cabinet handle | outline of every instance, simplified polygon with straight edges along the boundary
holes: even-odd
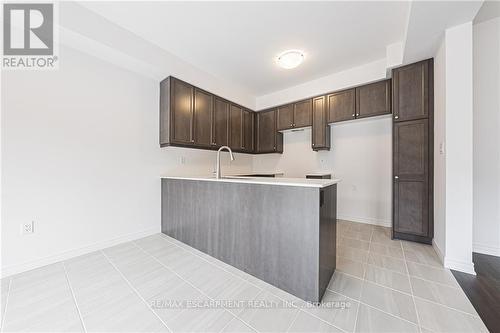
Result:
[[[397,180],[398,178],[399,180],[399,176],[398,176],[393,177]]]
[[[359,116],[361,114],[357,113],[356,116]]]
[[[313,144],[312,142],[312,146],[315,146],[314,142]]]
[[[399,116],[397,115],[394,116],[395,119],[399,119]]]
[[[352,114],[352,117],[355,117],[355,114]]]

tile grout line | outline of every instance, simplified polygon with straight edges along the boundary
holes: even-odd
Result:
[[[365,279],[359,279],[359,277],[356,277],[352,275],[342,272],[342,273],[363,281],[362,287],[361,288],[361,292],[360,299],[358,300],[343,294],[337,291],[333,291],[333,290],[326,288],[332,292],[339,294],[360,304],[358,307],[358,311],[359,313],[359,308],[361,304],[362,304],[369,307],[386,314],[392,317],[402,320],[411,324],[418,327],[418,325],[417,324],[406,319],[395,315],[390,313],[371,305],[364,302],[361,299]],[[357,312],[354,330],[356,329],[357,323],[357,318],[359,314]],[[396,289],[388,288],[389,289],[395,290]],[[366,280],[368,282],[372,282],[367,280]],[[372,231],[372,235],[373,237],[373,233]],[[383,287],[385,286],[379,285]],[[370,242],[371,244],[371,239]]]
[[[416,305],[414,294],[413,287],[411,280],[405,254],[404,251],[404,249],[402,243],[401,244],[401,248],[403,252],[404,261],[407,274],[408,280],[410,287],[412,301],[417,319],[418,328],[419,332],[422,332],[421,326],[419,313],[417,308]]]
[[[264,289],[253,283],[239,276],[220,267],[200,256],[178,245],[173,242],[171,242],[167,239],[164,239],[169,243],[182,249],[182,250],[194,255],[212,265],[215,267],[220,269],[237,277],[243,281],[248,283],[260,290],[258,294],[254,298],[258,297],[262,293],[267,292],[278,299],[283,302],[291,303],[280,296],[275,294],[271,290]],[[140,248],[144,252],[152,257],[163,266],[174,273],[181,279],[197,290],[208,298],[213,300],[211,297],[195,286],[190,282],[185,279],[173,270],[164,264],[160,261],[153,255],[141,247],[133,241],[132,241],[136,247]],[[223,330],[235,318],[256,332],[260,332],[245,320],[239,317],[242,312],[241,310],[238,314],[234,314],[225,308],[223,309],[230,313],[234,318],[224,326]],[[326,323],[344,332],[345,331],[330,323],[310,313],[306,312],[306,313],[311,315],[317,319]],[[301,310],[301,309],[296,306],[292,304],[297,312],[297,317]],[[296,316],[288,328],[289,329],[296,319]]]
[[[296,321],[300,313],[300,310],[296,310],[296,313],[293,320],[290,323],[285,331],[287,333],[288,333],[293,325]]]
[[[161,237],[171,244],[175,245],[183,250],[196,256],[210,264],[224,271],[233,275],[259,289],[260,291],[255,297],[254,299],[264,292],[267,292],[284,302],[291,303],[280,296],[274,293],[270,290],[265,289],[260,287],[259,285],[255,284],[250,281],[245,279],[238,275],[214,264],[201,256],[198,255],[180,246],[174,242],[169,241],[165,236]],[[319,320],[324,322],[329,325],[334,327],[339,330],[343,332],[348,332],[344,330],[312,313],[310,313],[292,304],[293,307],[310,315]],[[257,332],[259,332],[248,323],[237,315],[232,314],[245,324]],[[156,259],[153,255],[141,248],[144,252]],[[194,287],[198,290],[198,289],[188,281],[183,278],[179,276],[182,279]],[[170,270],[175,273],[175,272],[157,260],[162,265]],[[191,249],[195,248],[189,247]],[[137,243],[136,246],[141,247],[137,245]],[[275,286],[269,285],[273,287]]]
[[[366,280],[366,281],[375,285],[389,289],[393,291],[401,293],[408,296],[414,296],[415,298],[423,300],[427,302],[447,308],[451,310],[455,311],[471,316],[475,317],[480,318],[479,316],[459,309],[451,307],[447,305],[423,298],[424,297],[415,296],[410,293],[405,292],[385,285],[380,284],[374,281]],[[453,289],[460,290],[451,286],[437,282],[429,280],[423,279],[419,277],[411,276],[408,277],[418,279],[446,287],[449,287]],[[355,279],[364,281],[357,276],[341,271],[338,272]],[[391,272],[395,272],[373,265],[369,265],[377,268]],[[329,291],[341,294],[337,291],[327,288]],[[405,275],[400,273],[398,274]],[[411,282],[410,287],[411,289]]]
[[[422,299],[422,300],[436,305],[441,306],[450,310],[455,311],[467,316],[477,318],[478,316],[461,310],[450,307],[444,304],[442,304],[413,295],[413,291],[412,286],[410,279],[413,277],[428,282],[458,290],[460,289],[452,285],[447,284],[429,280],[419,277],[410,275],[407,266],[407,262],[415,263],[416,264],[434,269],[442,269],[446,270],[446,268],[421,263],[410,260],[407,260],[404,254],[405,249],[402,242],[399,242],[403,252],[404,257],[404,261],[407,271],[406,277],[408,278],[410,284],[411,294],[397,290],[393,288],[382,285],[375,282],[370,282],[375,284],[401,293],[407,295],[411,297],[414,303],[415,309],[417,316],[417,320],[418,324],[416,324],[405,319],[386,312],[378,308],[365,303],[359,300],[359,302],[392,316],[409,322],[414,325],[418,325],[419,331],[422,328],[416,307],[415,303],[415,299]],[[370,264],[357,261],[363,264],[369,265],[388,272],[392,272],[396,273],[396,271],[390,270],[385,268]],[[354,278],[359,279],[359,277],[346,273],[342,272],[342,273]],[[335,292],[344,295],[338,292],[329,289],[331,292]],[[350,248],[359,250],[359,249],[351,247]],[[398,274],[405,275],[399,272],[397,272]],[[343,295],[349,298],[349,296]],[[394,257],[386,256],[392,258]],[[369,281],[365,279],[362,280]],[[385,246],[387,245],[381,244]]]
[[[423,298],[419,296],[414,296],[414,298],[436,305],[446,308],[449,310],[455,311],[460,313],[464,315],[470,316],[472,317],[481,319],[480,316],[470,313],[467,312],[459,309],[453,308],[444,304],[439,303],[434,301]]]
[[[366,268],[366,264],[364,264],[363,267],[363,275],[361,288],[360,295],[360,301],[359,299],[358,307],[356,312],[355,321],[354,325],[353,332],[355,332],[357,327],[359,317],[359,313],[361,305],[361,300],[363,293],[365,281]],[[369,243],[368,248],[368,257],[370,253],[371,244],[374,232],[373,226],[372,229]]]
[[[2,317],[0,324],[0,332],[4,332],[5,317],[7,312],[7,307],[9,302],[9,298],[11,290],[12,281],[12,277],[9,277],[9,282],[6,299],[5,308],[3,312]]]
[[[70,281],[69,278],[65,264],[64,260],[62,263],[65,274],[66,279],[71,292],[72,296],[74,302],[84,331],[86,333],[87,331],[83,318],[82,314],[78,305],[78,302],[76,301],[76,297],[72,286]]]
[[[457,290],[462,290],[452,285],[423,278],[419,276],[416,276],[402,273],[392,270],[375,265],[367,263],[365,263],[366,265],[392,273],[396,273],[404,276],[408,276],[422,280],[428,282],[437,284],[441,286],[448,287]],[[342,272],[342,273],[358,279],[362,279],[360,277],[343,271],[339,271]],[[369,281],[375,284],[386,287],[387,288],[393,289],[393,288],[382,285],[375,282]],[[401,291],[394,289],[394,290],[410,295],[409,293]],[[363,263],[358,261],[357,263]]]
[[[237,277],[250,284],[264,291],[268,292],[284,301],[280,296],[275,294],[271,290],[264,289],[248,280],[244,279],[244,278],[217,265],[216,265],[205,258],[171,241],[167,237],[163,236],[162,237],[165,241],[178,247],[185,251],[194,255],[208,263]],[[405,321],[414,325],[420,326],[419,325],[406,319],[397,316],[380,309],[371,305],[365,303],[360,300],[356,300],[337,291],[326,288],[331,292],[341,295],[359,303],[375,309],[393,317]],[[387,288],[400,293],[413,297],[412,295],[396,289],[379,284],[375,282],[369,281],[365,279],[366,268],[364,268],[363,278],[358,277],[342,271],[338,271],[344,274],[353,277],[362,281],[367,281],[381,287]],[[449,307],[445,305],[425,299],[422,300],[441,306],[442,306],[451,310],[457,311],[469,316],[478,317],[474,315],[454,308]],[[293,306],[299,309],[299,311],[303,311],[308,314],[326,323],[339,329],[340,328],[325,320],[296,306]],[[378,266],[360,262],[365,265],[369,265],[382,270],[399,274],[404,275],[404,274]],[[429,282],[435,283],[452,288],[457,289],[452,286],[442,283],[425,279],[424,278],[416,277],[417,278]],[[429,265],[417,263],[417,264],[430,267],[439,269],[440,268]],[[374,231],[372,228],[372,231],[369,244],[371,244],[371,239],[373,236]],[[357,319],[359,310],[358,306],[356,317],[356,321],[355,324],[357,324]],[[399,259],[393,257],[387,256],[383,256],[388,258]],[[411,278],[407,271],[406,277]],[[357,250],[361,250],[360,249],[349,247]],[[379,243],[375,243],[382,245],[386,246],[386,245]],[[406,260],[398,259],[404,261],[406,265]],[[400,242],[400,246],[402,247],[402,243]],[[247,324],[244,320],[241,321]],[[416,297],[420,299],[420,297]],[[252,327],[250,325],[246,325]],[[411,288],[411,282],[410,285]]]
[[[356,302],[360,304],[362,304],[369,307],[381,312],[385,314],[395,318],[409,323],[413,325],[418,326],[415,322],[412,322],[406,319],[390,313],[378,308],[374,306],[364,302],[360,300],[357,300],[349,296],[343,294],[337,291],[333,291],[329,289],[328,288],[329,291],[340,295],[354,302]]]
[[[183,250],[196,256],[210,264],[226,272],[231,274],[259,289],[260,291],[254,298],[258,297],[261,293],[266,292],[279,299],[283,302],[290,303],[290,302],[284,299],[279,295],[276,294],[271,291],[261,287],[231,272],[227,271],[220,267],[212,263],[204,258],[193,253],[187,249],[180,246],[174,242],[169,241],[166,237],[162,237],[165,241]],[[133,241],[131,242],[145,253],[149,255],[158,262],[164,267],[175,274],[181,279],[210,299],[213,299],[191,283],[167,266],[160,261],[153,255],[141,247]],[[328,322],[323,319],[296,306],[292,304],[293,307],[299,311],[303,311],[319,320],[324,322],[346,333],[346,331]],[[238,316],[243,312],[241,311],[236,315],[224,308],[227,311],[236,318],[241,321],[255,331],[259,332],[249,323]]]
[[[110,259],[104,252],[103,250],[99,250],[99,251],[120,275],[134,292],[144,303],[148,309],[152,312],[154,316],[158,318],[162,324],[166,327],[169,332],[173,332],[172,331],[159,315],[154,312],[151,308],[147,302],[132,285],[129,281],[123,274]]]
[[[435,305],[441,306],[454,311],[461,313],[465,315],[471,316],[476,318],[480,318],[480,317],[474,314],[466,312],[462,310],[458,309],[430,300],[417,296],[413,296],[417,299],[418,299],[431,303]],[[372,281],[366,280],[369,283],[385,288],[389,289],[393,291],[398,292],[411,297],[412,295],[393,288],[382,285]],[[355,301],[359,302],[359,300],[357,300],[349,296],[345,295],[338,291],[330,289],[327,286],[327,290],[334,293],[347,297]],[[360,278],[343,272],[341,272],[341,273],[357,279],[362,280]]]
[[[193,251],[191,251],[171,241],[167,238],[165,236],[161,236],[164,240],[173,245],[201,259],[211,265],[223,271],[228,273],[242,281],[246,282],[259,289],[259,290],[263,290],[263,288],[262,288],[256,284],[230,271],[211,262],[202,256]],[[199,251],[191,247],[189,248],[197,251]],[[155,257],[149,253],[145,252],[149,255]],[[253,277],[253,276],[245,272],[244,273],[249,275]],[[188,247],[190,245],[184,244]],[[213,258],[217,260],[217,259],[213,257],[210,258]],[[225,263],[221,261],[221,262],[225,264]],[[163,235],[162,232],[161,235]]]
[[[441,269],[448,270],[443,266],[431,265],[411,260],[407,259],[406,260],[408,261],[415,264],[424,266],[435,269]],[[376,253],[375,254],[392,259],[403,260],[402,258]],[[344,245],[344,247],[348,247],[348,248],[367,252],[367,250],[364,250],[360,248],[353,247],[348,245]],[[366,243],[372,241],[367,241],[341,236],[341,238],[348,238],[352,240],[358,241]],[[387,247],[391,247],[381,243],[374,242],[375,244],[382,245]],[[348,259],[359,262],[361,261],[359,261],[348,258],[346,259]],[[413,250],[407,250],[409,251],[416,252]],[[404,247],[402,250],[403,250],[404,253]],[[347,257],[342,257],[345,258]]]
[[[450,310],[458,312],[464,315],[470,316],[476,318],[481,318],[477,315],[440,303],[414,295],[413,294],[411,281],[409,280],[411,294],[395,289],[391,287],[380,284],[376,282],[366,280],[365,278],[366,281],[385,288],[404,294],[413,298],[413,299],[420,299],[435,305],[441,306]],[[408,279],[414,278],[418,279],[441,286],[446,287],[457,290],[460,290],[460,288],[447,284],[430,280],[417,276],[413,276],[409,274],[408,268],[406,276]],[[405,274],[401,273],[378,266],[367,263],[365,264],[392,273],[396,273],[404,276]],[[410,262],[436,269],[440,269],[439,267],[413,262],[415,261],[408,260]],[[340,271],[341,273],[351,277],[359,280],[359,277],[351,274]],[[402,247],[403,255],[405,250],[402,242],[400,242],[400,246]],[[407,261],[404,255],[405,260],[403,260],[407,267]],[[330,291],[335,292],[339,292],[326,288]],[[440,268],[446,270],[446,269],[442,267]],[[374,308],[381,310],[375,307]]]
[[[167,266],[163,263],[155,256],[150,253],[137,244],[135,241],[131,241],[132,244],[143,252],[151,257],[162,266],[174,274],[180,279],[202,294],[204,296],[213,301],[215,301],[214,299],[200,289],[184,278],[172,269]],[[224,307],[223,306],[223,310],[228,313],[233,317],[230,322],[235,318],[238,316],[234,314],[230,311]],[[173,319],[176,318],[182,314],[186,309],[185,308],[182,312],[173,317]],[[186,250],[174,243],[171,243],[174,245],[178,247],[187,252],[189,252]],[[148,309],[149,307],[153,312],[158,318],[158,316],[148,305]],[[260,293],[256,295],[256,298]],[[256,331],[253,327],[250,327]],[[168,330],[172,332],[170,329]]]
[[[233,321],[238,321],[242,323],[253,331],[257,333],[260,333],[252,327],[250,326],[245,322],[241,320],[236,316],[225,325],[223,327],[219,332],[220,333],[224,331]]]

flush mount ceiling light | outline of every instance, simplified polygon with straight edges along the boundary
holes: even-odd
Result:
[[[287,69],[292,69],[300,65],[303,61],[305,57],[304,52],[299,50],[289,50],[282,52],[277,58],[277,62],[280,67]]]

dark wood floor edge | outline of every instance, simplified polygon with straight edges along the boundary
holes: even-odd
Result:
[[[451,271],[453,275],[469,300],[490,332],[500,332],[500,257],[475,253],[473,253],[473,260],[477,276],[474,275],[452,270]]]

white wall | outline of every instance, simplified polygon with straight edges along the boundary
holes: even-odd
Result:
[[[288,131],[284,132],[284,154],[255,155],[254,160],[254,170],[259,171],[278,170],[290,177],[302,177],[307,173],[323,171],[330,172],[342,180],[338,187],[338,218],[356,221],[391,226],[392,160],[392,120],[388,116],[340,123],[331,126],[331,151],[314,152],[311,148],[311,129],[298,132]],[[386,60],[382,59],[371,63],[334,74],[271,94],[257,98],[257,107],[261,109],[348,87],[386,78]]]
[[[131,72],[67,47],[61,47],[60,70],[48,72],[16,71],[2,73],[2,190],[1,241],[2,251],[1,274],[4,276],[124,241],[160,231],[160,173],[207,173],[214,169],[215,152],[177,148],[159,148],[158,139],[158,82]],[[232,171],[251,171],[252,159],[250,155],[237,154]],[[20,224],[35,220],[35,234],[20,236]],[[227,156],[222,167],[227,168]],[[182,155],[186,164],[181,164]]]
[[[254,170],[259,171],[277,170],[282,172],[289,177],[304,177],[306,173],[317,172],[327,172],[342,180],[338,185],[337,213],[339,219],[391,226],[392,164],[392,121],[391,116],[380,117],[347,122],[331,125],[331,150],[314,152],[311,147],[311,128],[299,132],[285,131],[284,136],[284,154],[255,155],[254,160]]]
[[[446,160],[445,155],[446,143],[445,145],[446,135],[445,129],[446,123],[446,40],[444,36],[439,46],[436,54],[434,58],[434,234],[433,245],[442,261],[444,260],[446,245]]]
[[[446,267],[459,270],[465,272],[474,273],[472,258],[472,220],[473,164],[472,135],[473,111],[472,44],[472,21],[446,30],[445,36],[446,68],[446,113],[445,117],[446,121],[445,129],[446,143],[446,245],[444,263]]]
[[[64,1],[58,3],[60,11],[60,26],[58,30],[61,39],[66,45],[129,70],[145,75],[157,80],[161,80],[170,75],[180,78],[194,85],[202,87],[208,91],[223,96],[229,100],[234,101],[251,109],[255,109],[255,96],[246,88],[234,82],[229,82],[223,78],[216,77],[206,72],[202,69],[194,66],[173,54],[143,39],[134,33],[108,20],[79,3],[72,1]]]
[[[473,25],[474,35],[474,114],[473,118],[474,126],[474,193],[474,218],[473,247],[476,252],[500,256],[500,17]]]
[[[256,97],[256,110],[263,110],[267,108],[310,97],[315,96],[353,86],[363,84],[382,79],[386,77],[386,58],[379,60],[343,71],[335,73],[282,90],[266,95]]]

